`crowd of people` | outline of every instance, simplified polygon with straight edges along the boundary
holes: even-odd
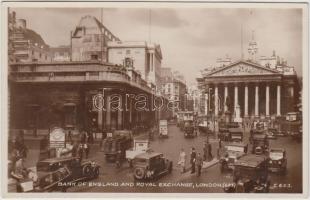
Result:
[[[191,174],[197,173],[197,177],[201,175],[201,171],[203,164],[204,161],[207,162],[211,161],[213,158],[212,151],[212,147],[211,145],[207,140],[204,144],[203,150],[203,154],[199,153],[200,152],[197,153],[195,148],[193,146],[190,150],[190,168]],[[178,165],[181,167],[181,173],[185,173],[187,171],[186,166],[187,155],[186,154],[183,148],[182,148],[179,155]]]
[[[24,166],[24,162],[27,157],[28,149],[25,143],[24,136],[24,131],[21,130],[18,134],[9,141],[9,164],[8,168],[9,172],[9,177],[19,180],[24,178],[28,176],[29,172]]]

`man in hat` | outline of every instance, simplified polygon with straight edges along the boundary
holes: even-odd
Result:
[[[191,174],[195,173],[195,169],[196,155],[195,148],[193,147],[192,146],[190,156],[191,170]]]

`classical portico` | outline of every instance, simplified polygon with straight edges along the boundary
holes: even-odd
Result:
[[[285,75],[277,70],[265,67],[253,62],[245,61],[239,61],[226,66],[222,67],[212,71],[204,75],[203,79],[200,80],[200,85],[204,84],[205,91],[209,94],[210,104],[209,114],[213,113],[215,117],[222,117],[228,110],[232,115],[234,120],[238,120],[238,118],[261,118],[261,117],[268,118],[274,116],[279,116],[283,115],[283,102],[286,98],[282,94],[285,87],[293,85],[292,81],[284,76]],[[286,107],[285,112],[289,111]],[[292,86],[292,87],[294,91],[294,86]]]

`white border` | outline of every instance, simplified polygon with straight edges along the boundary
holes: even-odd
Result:
[[[135,198],[148,197],[182,197],[199,198],[203,197],[244,198],[244,197],[251,198],[294,198],[304,198],[308,196],[309,192],[308,188],[309,186],[309,138],[308,134],[309,126],[309,79],[309,28],[309,8],[307,3],[303,1],[288,1],[276,2],[258,1],[255,3],[250,3],[246,1],[238,2],[232,0],[232,3],[211,1],[189,2],[190,1],[178,2],[98,2],[62,2],[60,1],[56,2],[2,2],[1,11],[2,24],[1,29],[1,56],[2,60],[1,75],[1,93],[2,97],[1,110],[1,127],[3,131],[1,135],[2,146],[1,150],[2,160],[8,160],[7,149],[8,125],[8,105],[7,62],[8,57],[7,52],[8,47],[7,44],[7,7],[80,7],[82,8],[99,7],[140,8],[152,7],[161,8],[171,7],[178,8],[251,8],[303,8],[303,65],[302,69],[303,77],[303,100],[302,104],[303,108],[303,194],[243,194],[209,193],[122,193],[47,193],[34,194],[20,193],[7,193],[7,166],[6,162],[2,162],[2,179],[1,184],[2,196],[10,198],[15,197],[31,198],[35,197],[40,198],[48,197],[75,198],[114,197],[118,197],[122,198],[127,197]]]

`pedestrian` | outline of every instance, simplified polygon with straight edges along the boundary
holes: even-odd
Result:
[[[78,156],[79,145],[78,145],[76,141],[73,141],[71,142],[72,146],[72,157],[74,157]]]
[[[89,154],[90,150],[90,146],[88,142],[87,142],[82,146],[84,146],[85,156],[86,159],[88,159]]]
[[[195,149],[193,146],[191,149],[190,159],[191,167],[191,174],[195,173],[195,168],[196,154]]]
[[[179,159],[178,163],[181,167],[182,168],[181,173],[184,173],[185,171],[185,166],[186,158],[186,154],[183,148],[182,147],[180,154],[179,155]]]
[[[203,163],[203,160],[199,152],[197,155],[196,161],[195,164],[196,162],[197,172],[197,173],[198,178],[201,174],[201,171]]]
[[[77,151],[78,153],[79,161],[81,162],[83,158],[84,148],[83,149],[83,145],[84,144],[80,143]]]
[[[70,129],[68,132],[68,140],[71,144],[72,140],[72,133]]]
[[[203,153],[203,160],[206,161],[207,161],[208,151],[208,149],[207,142],[204,142]]]
[[[122,159],[121,161],[122,157],[121,158],[122,154],[121,156],[121,150],[118,150],[116,156],[116,167],[119,168],[121,167],[121,163]]]
[[[208,143],[208,150],[209,156],[208,154],[209,160],[208,158],[209,161],[213,159],[212,151],[212,147],[210,143]]]
[[[221,150],[222,146],[222,141],[220,137],[219,139],[219,147]]]

